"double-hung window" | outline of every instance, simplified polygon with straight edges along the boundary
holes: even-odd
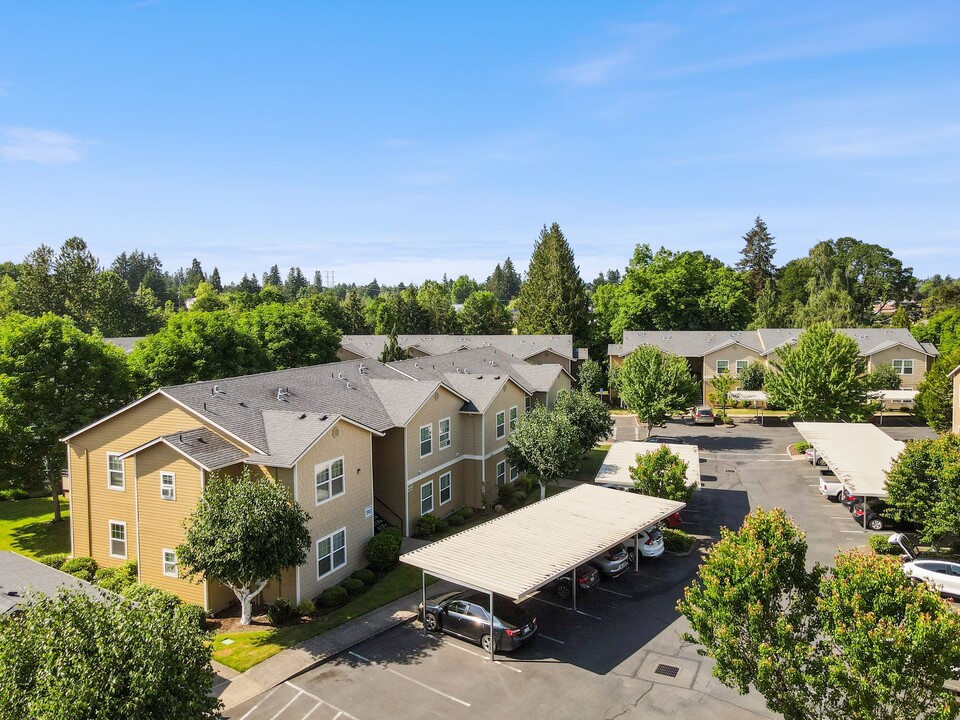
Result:
[[[533,398],[533,397],[529,395],[525,397],[525,412],[529,413],[531,411]]]
[[[501,411],[496,414],[496,438],[499,439],[503,438],[505,434],[505,415],[504,411]]]
[[[509,409],[509,426],[511,433],[516,429],[518,417],[518,409],[515,405]]]
[[[896,359],[892,361],[892,366],[895,372],[901,375],[913,375],[914,361],[911,359],[906,359],[898,360]]]
[[[160,475],[160,486],[161,498],[165,500],[175,500],[176,496],[175,487],[175,473],[163,472]]]
[[[344,462],[342,457],[332,461],[315,466],[315,484],[316,504],[318,505],[345,493],[344,476]]]
[[[513,482],[517,481],[519,477],[519,470],[518,466],[511,464],[510,469],[510,481]]]
[[[500,486],[504,485],[506,481],[506,461],[499,461],[496,466],[496,473],[497,485]]]
[[[439,494],[440,506],[450,501],[452,497],[452,474],[448,472],[441,475],[439,479]]]
[[[108,479],[108,488],[114,490],[123,490],[125,486],[125,481],[124,464],[119,453],[107,453]]]
[[[126,526],[125,522],[115,521],[109,521],[110,544],[110,549],[109,553],[111,557],[125,559],[127,554]]]
[[[164,576],[174,577],[178,577],[178,571],[176,553],[174,550],[166,549],[162,549],[162,572]]]
[[[445,449],[451,445],[451,429],[450,418],[444,418],[439,421],[439,436],[438,441],[440,450]]]
[[[748,365],[748,360],[736,360],[736,372],[738,375],[746,369]]]
[[[318,580],[347,564],[346,545],[346,528],[341,529],[317,541]]]
[[[729,373],[729,360],[716,360],[716,371],[718,374],[725,373]]]
[[[421,511],[421,515],[422,515],[432,512],[434,508],[433,487],[433,482],[431,481],[422,485],[420,489]]]
[[[420,458],[432,455],[432,425],[426,425],[421,427],[420,428],[419,432],[420,446]]]

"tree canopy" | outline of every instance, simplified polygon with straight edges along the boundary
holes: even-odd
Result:
[[[960,513],[956,512],[960,504],[960,436],[949,433],[935,439],[920,439],[909,442],[893,463],[887,474],[885,485],[891,512],[896,518],[914,523],[920,528],[924,540],[933,541],[947,533],[960,534]]]
[[[638,421],[645,423],[648,438],[654,425],[660,425],[672,415],[686,411],[699,399],[700,386],[684,359],[675,355],[663,353],[651,346],[640,346],[625,358],[616,375],[617,392],[628,409],[637,414]]]
[[[512,316],[495,296],[492,292],[482,290],[473,293],[466,299],[459,317],[462,329],[465,334],[487,335],[509,334],[512,324]]]
[[[534,473],[540,485],[541,499],[545,498],[546,484],[576,471],[583,453],[580,434],[566,414],[549,410],[536,403],[533,408],[519,419],[516,429],[511,433],[506,450],[507,456],[511,463],[523,471]]]
[[[776,251],[774,247],[774,238],[770,233],[764,221],[758,216],[752,229],[743,236],[744,246],[741,252],[741,259],[736,263],[736,268],[745,274],[747,283],[750,287],[754,297],[757,297],[774,278],[776,269],[773,260]]]
[[[960,365],[960,345],[945,354],[941,354],[935,361],[919,385],[915,405],[918,415],[934,430],[941,433],[950,430],[952,426],[954,392],[952,379],[948,375]]]
[[[613,429],[614,424],[610,410],[604,402],[594,394],[585,390],[576,389],[568,391],[559,391],[552,411],[564,414],[576,430],[581,451],[584,455],[599,442],[609,437]]]
[[[649,453],[640,453],[636,455],[635,464],[629,468],[631,478],[634,482],[634,488],[637,492],[650,496],[682,502],[689,502],[696,487],[687,484],[688,463],[672,452],[665,444],[654,451]]]

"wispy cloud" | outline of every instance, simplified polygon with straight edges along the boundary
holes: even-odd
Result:
[[[76,136],[56,131],[21,127],[1,127],[0,132],[0,159],[13,162],[19,161],[50,165],[66,164],[78,162],[83,158],[86,143]]]
[[[957,150],[957,142],[960,138],[960,124],[951,123],[930,126],[926,128],[901,132],[891,129],[885,129],[857,127],[832,129],[816,134],[799,136],[785,143],[786,149],[801,155],[835,159],[857,159],[903,157],[937,154],[954,154]]]
[[[556,70],[555,78],[562,82],[580,86],[594,86],[606,83],[622,68],[630,64],[634,59],[634,55],[630,51],[624,50],[594,58]]]
[[[380,144],[384,147],[394,149],[411,147],[415,145],[415,141],[409,138],[399,137],[384,138]]]

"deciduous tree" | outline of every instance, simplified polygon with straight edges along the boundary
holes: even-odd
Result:
[[[614,425],[610,410],[605,403],[594,394],[586,390],[576,389],[569,391],[559,391],[553,410],[566,415],[568,419],[577,432],[581,451],[583,455],[590,451],[596,444],[610,436]]]
[[[582,455],[580,435],[566,414],[545,409],[542,405],[537,404],[519,419],[516,429],[510,434],[506,454],[511,463],[524,471],[533,473],[539,482],[541,500],[545,498],[547,484],[572,473],[577,469]]]
[[[672,415],[686,411],[699,398],[700,388],[687,363],[684,359],[675,355],[663,353],[651,346],[643,346],[636,349],[626,357],[617,374],[617,387],[619,395],[627,408],[636,413],[639,421],[645,423],[648,438],[654,425],[659,425]]]
[[[951,351],[938,357],[918,387],[918,392],[915,404],[917,413],[931,428],[940,433],[948,431],[952,426],[954,393],[952,380],[948,375],[960,365],[960,345]]]
[[[187,521],[185,542],[176,548],[180,571],[186,576],[221,582],[233,590],[241,604],[241,624],[251,624],[251,601],[263,590],[270,578],[278,576],[282,570],[304,564],[311,537],[305,525],[310,517],[292,498],[283,486],[266,478],[256,477],[246,468],[237,479],[213,474],[208,481],[198,504]]]
[[[764,364],[757,361],[752,361],[744,369],[739,371],[738,375],[738,379],[741,389],[747,391],[759,391],[763,390],[767,374],[767,370]]]
[[[239,315],[237,321],[239,330],[250,336],[256,344],[266,352],[270,368],[278,370],[334,362],[342,335],[322,318],[310,312],[309,308],[301,304],[271,303],[260,305]]]
[[[478,291],[471,294],[466,300],[459,316],[462,329],[465,334],[485,335],[508,334],[512,325],[512,316],[490,291]]]
[[[590,393],[598,393],[604,384],[604,374],[602,366],[596,361],[591,358],[583,362],[580,366],[578,374],[578,386],[583,390]]]
[[[885,483],[891,512],[896,518],[917,524],[921,529],[923,538],[928,541],[936,540],[946,533],[960,533],[960,514],[956,511],[960,504],[960,436],[949,433],[935,439],[920,439],[909,442],[892,464]]]
[[[654,451],[649,453],[640,453],[636,455],[636,464],[629,468],[631,478],[634,482],[634,489],[645,495],[682,502],[689,502],[696,487],[687,484],[688,464],[664,445]]]

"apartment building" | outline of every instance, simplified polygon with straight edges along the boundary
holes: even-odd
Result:
[[[802,329],[764,328],[756,330],[732,331],[625,331],[622,343],[608,345],[608,352],[611,365],[619,365],[628,354],[639,346],[653,346],[686,359],[693,373],[701,383],[703,400],[712,393],[711,378],[720,373],[730,373],[735,376],[751,362],[769,364],[777,359],[777,351],[784,346],[795,344]],[[838,330],[857,342],[861,356],[866,359],[868,372],[885,363],[890,365],[902,376],[902,389],[916,389],[938,354],[933,344],[918,342],[906,328],[845,328]]]
[[[364,565],[363,550],[373,531],[376,512],[409,535],[424,512],[445,516],[463,505],[480,506],[496,497],[496,486],[519,476],[502,454],[510,432],[533,396],[548,400],[570,384],[570,376],[561,366],[529,366],[492,348],[430,358],[444,369],[417,368],[416,361],[387,365],[371,360],[345,362],[162,388],[65,438],[71,486],[71,543],[74,556],[89,555],[106,567],[137,559],[141,580],[178,594],[185,600],[217,611],[234,600],[233,592],[216,583],[191,582],[179,576],[175,547],[184,540],[186,522],[212,472],[236,476],[245,468],[284,485],[312,517],[308,525],[312,540],[306,563],[271,582],[264,592],[266,602],[281,596],[297,601],[313,597]]]
[[[953,384],[952,421],[952,433],[960,433],[960,365],[949,374]]]

